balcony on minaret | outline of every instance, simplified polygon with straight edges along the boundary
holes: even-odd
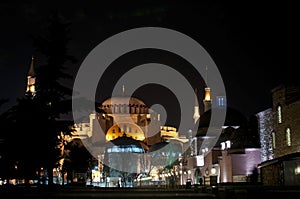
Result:
[[[27,84],[26,95],[31,96],[35,96],[36,92],[35,85],[36,80],[34,68],[34,59],[32,56],[32,58],[29,70],[27,77]]]
[[[200,117],[200,113],[199,108],[197,96],[197,89],[195,89],[195,101],[194,108],[194,112],[193,117],[195,125],[196,124]]]
[[[200,117],[199,106],[196,106],[195,104],[194,109],[194,116],[193,114],[194,123],[196,123],[199,119]]]
[[[211,101],[211,98],[210,89],[211,88],[207,87],[205,89],[205,94],[204,101]]]
[[[35,93],[35,78],[31,77],[28,77],[27,90],[26,89],[27,94],[28,92]]]
[[[210,89],[211,88],[207,87],[205,89],[205,94],[203,102],[204,104],[204,112],[205,112],[211,109],[212,103]]]

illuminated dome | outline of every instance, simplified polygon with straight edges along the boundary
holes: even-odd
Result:
[[[108,99],[103,102],[99,108],[105,112],[106,113],[122,113],[141,114],[147,114],[148,112],[148,108],[143,101],[140,100],[134,97],[121,96],[118,97],[113,97]]]
[[[133,123],[121,122],[117,124],[116,124],[109,128],[109,129],[106,134],[106,141],[110,141],[124,136],[125,133],[127,137],[131,137],[132,139],[137,140],[143,141],[145,138],[145,136],[143,130],[137,125]]]
[[[109,153],[130,153],[145,153],[145,151],[140,142],[124,135],[124,136],[117,138],[109,142],[107,148],[106,146],[106,151]]]

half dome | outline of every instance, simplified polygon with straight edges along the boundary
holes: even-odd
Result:
[[[146,138],[145,137],[143,130],[137,125],[133,123],[125,122],[118,122],[120,123],[116,124],[109,128],[106,134],[106,140],[109,141],[114,140],[121,137],[125,137],[123,136],[126,135],[126,137],[130,137],[134,139],[134,140],[138,140],[142,141]]]

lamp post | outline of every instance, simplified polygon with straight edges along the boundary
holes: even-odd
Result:
[[[217,184],[217,171],[215,167],[213,167],[211,168],[210,183],[211,186],[216,186]]]
[[[180,168],[179,172],[180,176],[180,184],[182,187],[183,183],[183,171],[182,162],[180,162]]]
[[[211,173],[212,175],[216,175],[216,168],[214,167],[211,168]]]

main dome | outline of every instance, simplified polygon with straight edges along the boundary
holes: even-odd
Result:
[[[99,109],[102,110],[106,113],[121,113],[140,114],[147,114],[148,112],[148,108],[143,101],[139,99],[134,97],[122,96],[116,96],[118,97],[114,97],[106,99],[100,106]]]
[[[119,97],[114,97],[106,99],[102,104],[102,106],[105,106],[117,104],[122,104],[139,105],[144,105],[145,107],[145,103],[141,100],[137,98],[133,97],[123,96],[117,96]]]

